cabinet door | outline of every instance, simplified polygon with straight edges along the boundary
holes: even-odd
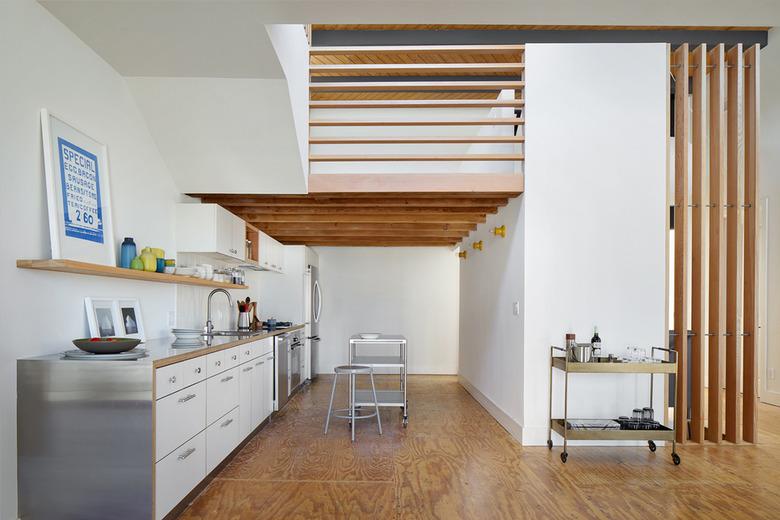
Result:
[[[234,408],[211,425],[206,430],[206,472],[207,474],[214,470],[233,450],[240,442],[238,428],[238,409]]]
[[[256,369],[252,361],[243,364],[239,368],[239,435],[240,439],[246,438],[253,429],[252,422],[252,382]]]
[[[160,520],[194,488],[206,475],[206,432],[201,432],[160,461],[155,466],[155,519]]]
[[[187,440],[191,438],[206,427],[206,382],[200,382],[168,396],[157,401],[155,408],[155,443],[156,453],[155,460],[159,461]]]
[[[270,353],[264,357],[265,363],[265,377],[263,382],[264,386],[264,410],[263,414],[266,418],[271,415],[274,409],[274,378],[275,374],[274,361],[274,354]]]
[[[264,413],[264,409],[265,396],[264,392],[265,387],[264,383],[265,379],[265,359],[259,358],[250,363],[253,365],[252,377],[251,400],[251,421],[252,429],[256,428],[265,418]]]
[[[259,254],[259,262],[260,266],[266,269],[271,269],[271,246],[272,248],[271,238],[262,232],[260,235]]]
[[[217,252],[228,256],[235,257],[233,242],[234,238],[234,222],[235,216],[221,207],[216,207],[216,240]]]
[[[232,236],[233,250],[235,251],[234,256],[240,260],[244,260],[246,256],[246,225],[244,220],[234,215],[233,215]]]

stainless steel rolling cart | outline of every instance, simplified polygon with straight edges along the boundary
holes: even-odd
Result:
[[[407,339],[401,335],[381,335],[375,338],[364,338],[359,335],[352,335],[349,340],[349,365],[356,365],[369,366],[373,369],[384,368],[399,369],[399,385],[398,390],[376,390],[378,406],[383,407],[400,407],[402,411],[403,427],[407,427],[408,421],[407,376]],[[355,393],[355,406],[374,406],[373,396],[370,389],[359,389],[353,385],[349,390]],[[398,345],[398,355],[378,355],[366,352],[367,348],[362,347],[375,347],[381,345]],[[359,347],[362,352],[357,352]]]
[[[676,451],[675,428],[677,419],[673,419],[672,428],[661,425],[660,429],[635,430],[631,429],[573,429],[568,421],[568,390],[570,373],[611,374],[648,374],[650,379],[650,407],[653,407],[654,376],[661,373],[665,380],[670,375],[677,373],[676,351],[664,348],[652,347],[652,355],[657,351],[665,351],[668,358],[674,353],[674,360],[665,359],[659,362],[625,362],[608,358],[602,358],[589,362],[577,362],[569,360],[566,350],[559,347],[551,346],[549,409],[548,448],[552,450],[552,430],[563,437],[563,451],[560,456],[563,463],[568,459],[567,442],[571,440],[647,440],[650,451],[656,452],[655,440],[672,441],[672,460],[676,466],[682,461]],[[564,418],[553,418],[552,413],[553,391],[553,369],[560,369],[564,374]],[[555,356],[556,351],[562,352],[564,356]],[[675,396],[671,395],[671,402],[675,402]]]

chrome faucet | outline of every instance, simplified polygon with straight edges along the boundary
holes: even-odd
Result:
[[[228,300],[229,308],[232,304],[231,294],[227,290],[220,288],[218,288],[211,291],[208,297],[207,302],[207,319],[204,331],[206,334],[210,334],[213,330],[214,326],[211,317],[211,301],[213,296],[217,293],[224,293]]]

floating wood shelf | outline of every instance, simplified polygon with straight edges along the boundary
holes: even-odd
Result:
[[[162,273],[141,271],[89,263],[62,259],[63,260],[49,259],[38,260],[18,259],[17,268],[31,269],[62,272],[78,274],[127,279],[163,283],[232,289],[247,289],[249,286],[200,279],[186,276],[168,274]]]

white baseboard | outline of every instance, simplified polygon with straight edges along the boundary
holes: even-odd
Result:
[[[506,431],[519,442],[523,443],[523,427],[518,423],[491,400],[481,392],[464,377],[459,374],[458,381],[475,400],[486,409]]]

